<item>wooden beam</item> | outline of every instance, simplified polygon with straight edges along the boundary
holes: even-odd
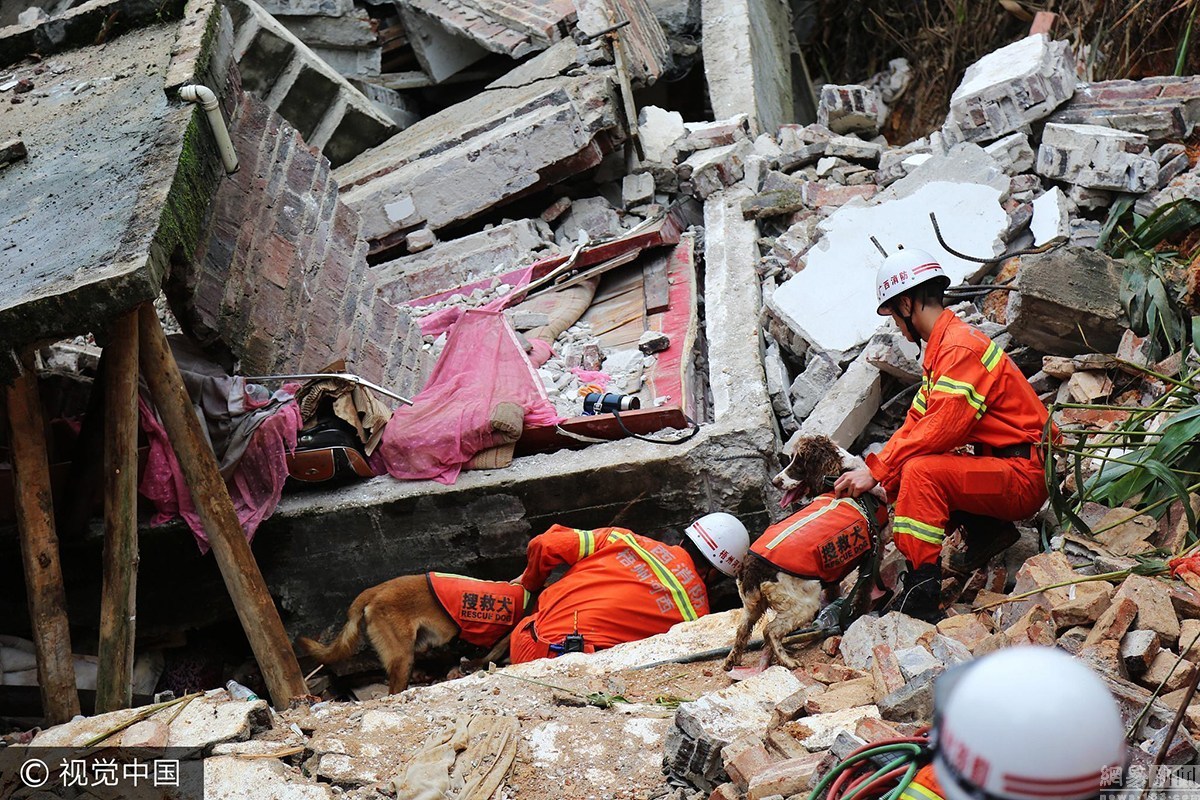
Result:
[[[78,714],[80,709],[71,650],[66,600],[53,515],[53,506],[42,412],[31,354],[25,354],[22,365],[22,373],[6,391],[15,484],[15,502],[28,604],[37,661],[38,680],[45,719],[51,725],[66,722]]]
[[[115,321],[105,351],[106,368],[103,387],[95,387],[104,393],[105,420],[104,458],[105,506],[104,510],[105,532],[99,642],[99,665],[97,685],[96,712],[103,713],[131,707],[136,605],[136,584],[138,557],[137,520],[138,358],[138,313],[135,309]]]
[[[284,710],[293,697],[307,694],[306,684],[276,608],[246,539],[211,448],[207,442],[152,303],[144,303],[139,310],[139,359],[142,372],[179,462],[226,586],[276,707]]]

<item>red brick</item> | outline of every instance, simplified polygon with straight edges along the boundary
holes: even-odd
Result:
[[[734,784],[730,783],[725,783],[716,787],[710,795],[708,800],[740,800],[742,795]]]
[[[736,751],[732,758],[727,759],[723,758],[725,770],[734,784],[742,791],[746,790],[753,778],[778,761],[776,757],[769,753],[761,742],[758,742]]]
[[[869,743],[887,739],[899,738],[902,734],[892,724],[880,719],[865,717],[858,722],[855,731],[855,735]]]
[[[775,795],[789,796],[800,793],[808,789],[810,781],[820,766],[825,756],[824,752],[818,752],[780,762],[761,772],[752,779],[747,794],[748,800],[758,800]]]
[[[886,644],[881,644],[873,647],[873,659],[871,672],[874,683],[875,692],[878,697],[883,697],[903,687],[906,682],[892,648]]]
[[[1115,597],[1113,603],[1099,618],[1084,643],[1085,648],[1105,640],[1120,640],[1129,629],[1138,611],[1136,603],[1128,597]]]
[[[818,662],[802,669],[811,677],[825,684],[839,683],[864,677],[868,673],[842,665],[825,662]]]

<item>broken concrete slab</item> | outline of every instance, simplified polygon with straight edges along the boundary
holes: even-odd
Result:
[[[864,231],[869,231],[889,252],[899,245],[934,252],[954,284],[978,272],[979,265],[942,252],[929,220],[930,211],[936,213],[944,238],[960,251],[979,256],[996,254],[1003,246],[998,237],[1009,223],[1001,203],[1010,181],[993,159],[975,145],[958,145],[949,156],[933,158],[866,204],[854,203],[841,207],[817,226],[822,238],[804,255],[805,268],[782,284],[767,303],[771,315],[810,345],[840,361],[868,341],[884,320],[876,313],[874,278],[881,256]],[[838,187],[847,192],[867,187]]]
[[[1037,173],[1045,177],[1095,189],[1134,193],[1142,193],[1158,186],[1159,163],[1150,155],[1148,138],[1140,134],[1128,133],[1097,125],[1073,125],[1049,123],[1044,128],[1038,152]]]
[[[1124,131],[1146,135],[1151,141],[1182,140],[1191,135],[1200,119],[1200,76],[1156,76],[1135,80],[1115,80],[1078,85],[1074,96],[1047,119],[1052,123],[1103,125]]]
[[[825,153],[827,157],[845,159],[870,163],[876,163],[884,149],[883,145],[873,142],[865,141],[852,136],[836,136],[825,142]]]
[[[796,377],[789,388],[789,394],[792,401],[791,409],[794,417],[798,420],[804,420],[828,392],[841,375],[841,371],[835,362],[823,355],[814,354],[801,374]]]
[[[369,148],[382,142],[398,130],[393,120],[377,110],[371,101],[285,27],[253,0],[234,0],[228,5],[235,22],[234,55],[241,71],[243,88],[259,97],[295,127],[309,144],[321,150],[335,167],[345,163]]]
[[[434,18],[412,8],[400,5],[398,10],[410,43],[421,69],[436,83],[440,83],[487,56],[489,51],[473,40],[449,30]]]
[[[1045,34],[1036,34],[989,53],[967,69],[961,82],[951,97],[949,113],[941,132],[947,143],[991,141],[1044,117],[1072,96],[1075,89],[1074,61],[1067,41],[1051,41]]]
[[[932,654],[929,650],[922,646],[919,645],[901,649],[894,653],[906,682],[912,681],[917,676],[929,670],[944,666]]]
[[[783,449],[789,453],[797,437],[813,435],[826,435],[842,448],[849,448],[864,430],[879,407],[881,400],[881,377],[878,369],[862,357],[856,359],[817,404],[801,425],[800,430]]]
[[[817,122],[838,134],[857,133],[867,136],[877,135],[888,110],[876,91],[870,87],[859,85],[838,85],[826,84],[821,87],[817,111]]]
[[[761,0],[702,0],[701,9],[705,75],[714,116],[719,120],[744,113],[750,119],[752,133],[772,132],[793,118],[793,87],[791,74],[790,15],[787,6]]]
[[[574,200],[568,212],[559,220],[554,240],[561,246],[569,249],[571,245],[579,241],[581,232],[585,233],[589,241],[601,241],[617,237],[623,230],[617,210],[603,197],[590,197]]]
[[[1073,355],[1085,352],[1113,352],[1127,326],[1119,300],[1122,266],[1103,253],[1072,245],[1043,253],[1020,257],[1020,270],[1016,283],[1018,291],[1012,292],[1007,309],[1008,328],[1015,341],[1041,352]]]
[[[335,173],[343,192],[343,200],[362,215],[365,235],[376,250],[392,247],[407,231],[422,225],[436,231],[474,216],[540,186],[551,184],[599,163],[604,149],[599,138],[609,142],[621,139],[614,86],[607,75],[587,75],[553,78],[523,87],[488,90],[420,122],[338,169]],[[473,187],[471,192],[460,191],[465,184]]]
[[[371,269],[377,276],[377,287],[391,302],[398,303],[438,293],[452,287],[467,285],[529,264],[556,251],[549,229],[537,220],[520,220],[499,225],[459,238],[437,243],[428,249],[377,265]]]
[[[567,23],[574,20],[576,12],[572,3],[561,1],[542,3],[514,2],[507,3],[490,0],[403,0],[398,4],[405,8],[420,12],[455,34],[471,40],[491,52],[504,54],[515,59],[546,48],[563,37]]]
[[[1181,199],[1188,198],[1200,201],[1200,169],[1193,169],[1179,175],[1167,183],[1165,187],[1160,190],[1144,195],[1136,201],[1134,208],[1137,213],[1147,216],[1163,206],[1167,204]]]

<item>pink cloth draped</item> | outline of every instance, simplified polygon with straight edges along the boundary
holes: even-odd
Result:
[[[252,434],[246,449],[226,483],[238,517],[248,541],[252,540],[259,525],[273,513],[278,504],[288,474],[286,456],[295,449],[302,421],[299,408],[294,401],[289,401],[259,424]],[[139,396],[139,421],[149,440],[149,453],[138,491],[152,502],[156,510],[150,524],[160,525],[178,516],[182,517],[195,537],[200,551],[205,554],[209,548],[208,538],[166,433],[152,408]]]
[[[525,409],[525,426],[554,425],[561,419],[548,399],[543,384],[505,317],[499,311],[471,310],[463,314],[452,330],[425,388],[414,399],[414,406],[396,409],[386,428],[378,452],[389,474],[400,479],[432,479],[444,484],[454,484],[462,468],[475,454],[496,445],[497,438],[489,423],[493,408],[501,402],[513,402]]]

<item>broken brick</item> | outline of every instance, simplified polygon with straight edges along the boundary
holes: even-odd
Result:
[[[1149,630],[1134,630],[1129,632],[1121,639],[1120,650],[1120,655],[1126,671],[1132,677],[1139,677],[1147,672],[1161,648],[1158,634]]]
[[[1114,598],[1114,602],[1097,621],[1084,643],[1085,647],[1093,645],[1103,640],[1118,640],[1125,635],[1137,614],[1137,605],[1127,597]]]
[[[871,674],[877,696],[882,697],[892,693],[904,685],[905,679],[894,653],[887,644],[881,644],[873,648],[873,661],[871,669]]]
[[[762,771],[751,780],[747,794],[748,800],[760,800],[777,795],[786,797],[807,790],[810,781],[824,757],[823,753],[817,752],[779,762]]]

